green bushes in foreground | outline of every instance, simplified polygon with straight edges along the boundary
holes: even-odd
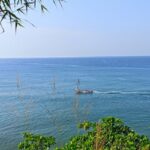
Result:
[[[79,125],[79,128],[83,129],[87,132],[84,134],[72,137],[69,141],[69,142],[64,145],[64,147],[59,148],[55,148],[55,150],[150,150],[150,141],[147,137],[143,135],[141,136],[127,126],[119,119],[112,117],[106,117],[108,118],[104,118],[99,122],[91,123],[93,122],[84,122]],[[55,138],[51,137],[47,137],[39,135],[34,135],[30,133],[25,133],[24,135],[24,139],[18,146],[19,150],[49,150],[51,146],[55,144]]]

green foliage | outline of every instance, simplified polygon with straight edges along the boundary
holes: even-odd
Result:
[[[95,123],[89,122],[84,122],[79,125],[79,128],[84,129],[86,133],[76,136],[72,137],[67,144],[60,148],[56,148],[56,150],[150,150],[150,141],[147,137],[143,135],[141,136],[127,126],[119,119],[112,117],[106,117],[108,118],[104,118],[99,122]],[[46,150],[44,149],[39,149],[42,147],[38,147],[41,145],[39,141],[40,141],[40,137],[45,139],[46,140],[42,140],[42,145],[45,145],[45,148],[50,146],[55,143],[55,140],[51,137],[47,138],[39,136],[41,135],[35,136],[29,133],[25,133],[24,140],[21,144],[20,142],[19,148],[22,150],[29,150],[27,149],[34,150]]]
[[[79,127],[84,129],[86,130],[90,129],[85,134],[73,137],[65,146],[59,149],[60,150],[150,150],[150,143],[149,139],[145,136],[141,136],[127,126],[119,119],[112,117],[108,117],[103,119],[101,120],[103,121],[96,123],[85,122],[79,125]]]
[[[44,136],[40,135],[34,135],[30,133],[24,133],[24,141],[19,144],[18,147],[19,150],[46,150],[50,149],[51,146],[55,144],[55,138],[51,136],[49,137]]]
[[[88,130],[90,129],[90,128],[95,126],[95,123],[93,123],[85,121],[85,122],[82,123],[77,126],[81,129]]]
[[[22,15],[28,14],[26,13],[30,10],[32,10],[36,8],[40,8],[42,12],[48,11],[47,10],[47,9],[44,5],[42,0],[0,0],[0,25],[3,31],[4,31],[4,29],[2,23],[5,20],[7,20],[9,23],[14,25],[16,30],[18,26],[23,26],[22,23],[23,19],[19,17],[22,13]],[[59,2],[60,4],[65,0],[52,0],[52,1],[56,6],[56,2]]]

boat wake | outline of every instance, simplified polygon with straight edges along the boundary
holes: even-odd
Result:
[[[106,94],[119,95],[132,95],[130,94],[134,95],[132,94],[139,95],[150,95],[150,91],[145,92],[143,91],[100,91],[94,90],[93,93],[98,94]]]

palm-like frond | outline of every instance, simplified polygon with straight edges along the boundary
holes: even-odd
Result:
[[[0,0],[0,26],[3,31],[4,31],[3,24],[3,23],[6,19],[9,23],[14,25],[16,31],[19,26],[22,27],[23,27],[22,21],[23,21],[21,17],[19,16],[22,15],[20,14],[25,15],[29,10],[34,9],[37,7],[41,9],[41,12],[43,12],[47,11],[47,7],[43,4],[43,0]],[[62,7],[62,2],[65,0],[52,0],[52,2],[56,5],[57,1]]]

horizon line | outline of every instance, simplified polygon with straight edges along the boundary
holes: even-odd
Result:
[[[124,55],[126,56],[122,55],[115,55],[111,56],[52,56],[44,57],[46,56],[36,57],[0,57],[0,59],[43,59],[58,58],[106,58],[115,57],[113,58],[118,57],[150,57],[150,55]]]

